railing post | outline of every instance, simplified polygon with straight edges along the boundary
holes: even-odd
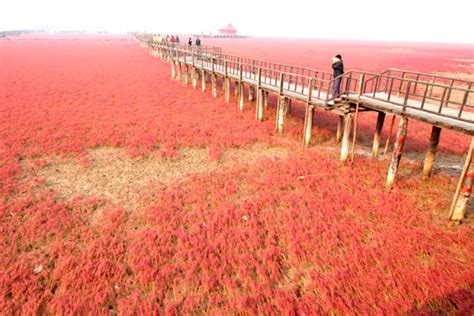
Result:
[[[404,98],[403,109],[402,107],[402,112],[405,113],[408,102],[410,91],[411,83],[409,80],[407,83],[406,93]]]
[[[469,98],[469,94],[472,86],[472,82],[470,82],[466,91],[465,92],[463,99],[458,115],[459,119],[461,117],[463,110],[465,106],[466,105]]]

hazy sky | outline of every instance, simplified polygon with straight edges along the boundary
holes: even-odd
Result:
[[[0,17],[0,30],[5,30],[47,27],[52,30],[106,30],[110,32],[124,32],[132,30],[145,30],[163,33],[216,33],[219,28],[231,23],[243,34],[258,36],[389,40],[464,43],[474,44],[474,27],[472,22],[474,11],[474,0],[397,0],[393,1],[373,0],[341,0],[337,1],[294,0],[284,1],[234,0],[230,1],[220,0],[181,1],[143,0],[4,0],[1,6]]]

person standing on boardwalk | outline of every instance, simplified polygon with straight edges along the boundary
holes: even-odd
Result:
[[[201,44],[201,39],[200,41],[199,35],[196,39],[196,45],[195,43],[196,47],[200,48]]]
[[[193,38],[189,37],[188,42],[188,46],[191,47],[192,47],[192,39]]]
[[[342,80],[342,76],[344,73],[344,67],[342,59],[342,56],[338,54],[333,58],[332,62],[333,74],[333,78],[332,95],[337,101],[340,95],[340,88]]]

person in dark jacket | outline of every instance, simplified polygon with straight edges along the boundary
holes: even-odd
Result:
[[[336,98],[340,97],[340,88],[342,80],[342,77],[341,77],[344,73],[344,67],[342,59],[342,56],[338,54],[333,59],[332,63],[333,73],[333,77],[332,96]]]
[[[189,37],[188,44],[189,47],[193,46],[192,45],[192,39],[193,38]]]
[[[201,41],[199,37],[199,35],[196,40],[196,44],[194,44],[198,47],[202,46],[201,45]]]

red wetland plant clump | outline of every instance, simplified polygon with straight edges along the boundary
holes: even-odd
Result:
[[[235,100],[226,106],[221,93],[218,99],[170,79],[169,65],[151,57],[130,38],[60,40],[43,36],[40,40],[0,41],[0,144],[0,310],[6,314],[189,314],[193,313],[300,314],[469,314],[473,311],[474,249],[472,226],[466,224],[452,230],[436,218],[436,211],[446,210],[450,201],[443,192],[452,192],[455,179],[438,173],[428,183],[413,177],[401,177],[393,192],[385,192],[382,188],[387,166],[385,162],[358,159],[354,168],[337,163],[336,153],[315,147],[305,150],[300,147],[300,119],[289,119],[288,136],[275,135],[273,119],[255,122],[253,104],[239,114]],[[137,189],[136,204],[127,204],[104,197],[81,195],[66,198],[37,171],[70,160],[86,171],[96,163],[89,150],[99,147],[123,148],[130,160],[154,157],[171,161],[182,159],[182,148],[204,148],[217,167],[200,173],[192,173],[165,184],[155,181]],[[226,152],[238,148],[251,148],[256,143],[289,151],[288,156],[266,157],[230,165],[219,164]],[[329,137],[333,127],[316,126],[318,136]],[[409,170],[416,170],[416,166],[404,166]]]

